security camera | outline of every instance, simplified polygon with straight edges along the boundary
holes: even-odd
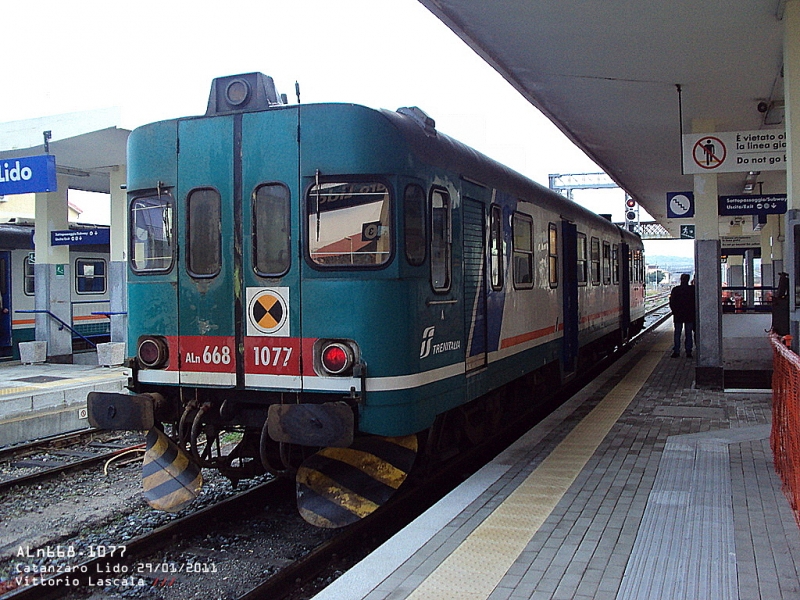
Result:
[[[763,101],[762,101],[758,103],[757,108],[758,112],[763,113],[769,112],[768,111],[770,107],[770,106],[767,102]]]

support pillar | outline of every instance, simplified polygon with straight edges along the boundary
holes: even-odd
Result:
[[[722,338],[721,281],[717,174],[699,174],[694,176],[695,220],[696,231],[695,252],[695,264],[697,353],[695,375],[696,386],[704,388],[719,389],[723,387]],[[712,133],[715,128],[713,122],[697,120],[693,124],[693,132],[698,133]]]
[[[69,251],[69,246],[50,246],[50,231],[68,229],[68,184],[64,177],[58,176],[58,189],[54,192],[35,194],[35,232],[34,236],[35,256],[34,276],[35,284],[35,309],[40,310],[47,310],[68,324],[72,324],[71,303],[71,269]],[[35,320],[35,340],[47,342],[47,359],[51,362],[72,363],[72,334],[68,329],[64,328],[53,318],[46,314],[37,313]]]
[[[787,154],[787,193],[786,238],[785,269],[790,278],[790,289],[795,292],[790,294],[790,331],[793,336],[792,348],[797,353],[800,342],[800,278],[797,273],[800,266],[798,259],[800,232],[800,178],[800,0],[787,0],[784,13],[784,88]]]
[[[127,307],[127,194],[124,188],[126,181],[126,166],[122,165],[112,168],[110,175],[110,200],[111,204],[109,288],[110,298],[110,312],[115,313],[126,313]],[[111,314],[111,342],[127,342],[127,314]]]

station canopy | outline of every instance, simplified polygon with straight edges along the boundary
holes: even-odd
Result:
[[[49,131],[48,150],[56,159],[57,171],[67,182],[69,188],[84,191],[110,193],[110,173],[113,168],[126,165],[126,149],[129,130],[118,128],[119,114],[118,109],[105,109],[96,111],[73,113],[20,121],[0,123],[0,161],[21,157],[45,154],[44,132]]]
[[[522,2],[515,0],[420,0],[559,128],[673,235],[677,235],[681,219],[667,220],[666,193],[693,190],[693,177],[682,173],[681,133],[691,134],[694,120],[713,121],[716,131],[748,131],[783,128],[783,15],[785,0],[737,0],[646,2],[623,0],[541,0]],[[719,174],[719,195],[742,195],[747,172]],[[763,171],[758,177],[765,193],[786,193],[785,171]]]

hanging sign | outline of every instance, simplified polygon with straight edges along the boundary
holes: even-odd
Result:
[[[669,192],[667,195],[667,218],[690,218],[694,216],[694,196],[693,192]]]
[[[741,215],[752,215],[785,214],[787,211],[787,194],[774,194],[772,195],[746,195],[720,196],[718,199],[718,214],[722,216]]]
[[[688,174],[743,172],[753,171],[786,170],[786,135],[784,130],[755,130],[712,133],[708,134],[683,134],[683,173]]]
[[[51,231],[51,246],[68,245],[85,245],[110,244],[110,231],[107,227],[101,229],[77,230],[61,230]]]
[[[35,156],[0,160],[0,196],[7,195],[57,191],[56,161],[54,155],[39,155]]]

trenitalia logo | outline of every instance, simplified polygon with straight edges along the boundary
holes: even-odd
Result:
[[[0,162],[0,195],[7,195],[42,192],[51,192],[57,190],[57,181],[55,155],[40,155],[39,156],[21,157]]]
[[[436,327],[432,326],[425,329],[423,333],[423,338],[420,353],[420,359],[425,358],[430,355],[433,337],[434,337],[435,328]]]

